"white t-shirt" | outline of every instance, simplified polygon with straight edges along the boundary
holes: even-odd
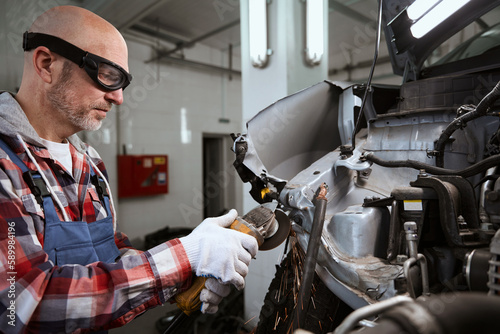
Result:
[[[57,161],[63,165],[70,175],[72,175],[72,159],[70,151],[69,142],[61,143],[49,141],[41,138],[43,143],[47,148],[53,159]]]

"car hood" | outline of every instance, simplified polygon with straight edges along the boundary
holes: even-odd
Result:
[[[394,73],[398,75],[405,75],[407,80],[417,80],[424,62],[434,49],[463,28],[494,8],[500,5],[500,0],[472,0],[463,7],[441,23],[433,30],[426,35],[419,39],[413,38],[408,30],[408,25],[403,23],[405,14],[405,9],[415,1],[410,0],[383,0],[383,17],[382,22]]]

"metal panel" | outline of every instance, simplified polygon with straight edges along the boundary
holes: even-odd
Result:
[[[282,179],[289,179],[318,159],[334,149],[340,145],[340,134],[337,126],[339,95],[341,91],[340,87],[330,82],[325,81],[298,92],[277,102],[263,110],[247,123],[248,135],[252,139],[255,149],[267,172]]]

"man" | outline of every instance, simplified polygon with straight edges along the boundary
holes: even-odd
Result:
[[[192,274],[209,277],[201,296],[203,312],[214,313],[221,298],[228,294],[229,283],[243,289],[248,266],[258,247],[254,238],[227,228],[237,216],[235,209],[222,217],[206,219],[188,236],[170,241],[145,252],[133,250],[125,235],[117,231],[105,168],[97,152],[79,140],[76,133],[82,130],[97,130],[112,106],[123,103],[123,90],[132,79],[128,73],[127,48],[123,37],[111,24],[89,11],[77,7],[61,6],[49,10],[37,18],[24,37],[23,47],[25,51],[24,70],[18,94],[0,93],[0,222],[0,331],[7,333],[31,332],[50,333],[93,331],[122,326],[149,308],[165,303],[178,293],[190,287]]]

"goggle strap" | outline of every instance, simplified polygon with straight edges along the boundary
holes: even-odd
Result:
[[[84,56],[86,56],[87,52],[83,50],[60,38],[54,36],[41,33],[30,33],[26,31],[23,36],[23,47],[24,51],[29,51],[36,48],[40,46],[45,46],[50,50],[70,60],[78,65],[78,66],[83,67]]]

